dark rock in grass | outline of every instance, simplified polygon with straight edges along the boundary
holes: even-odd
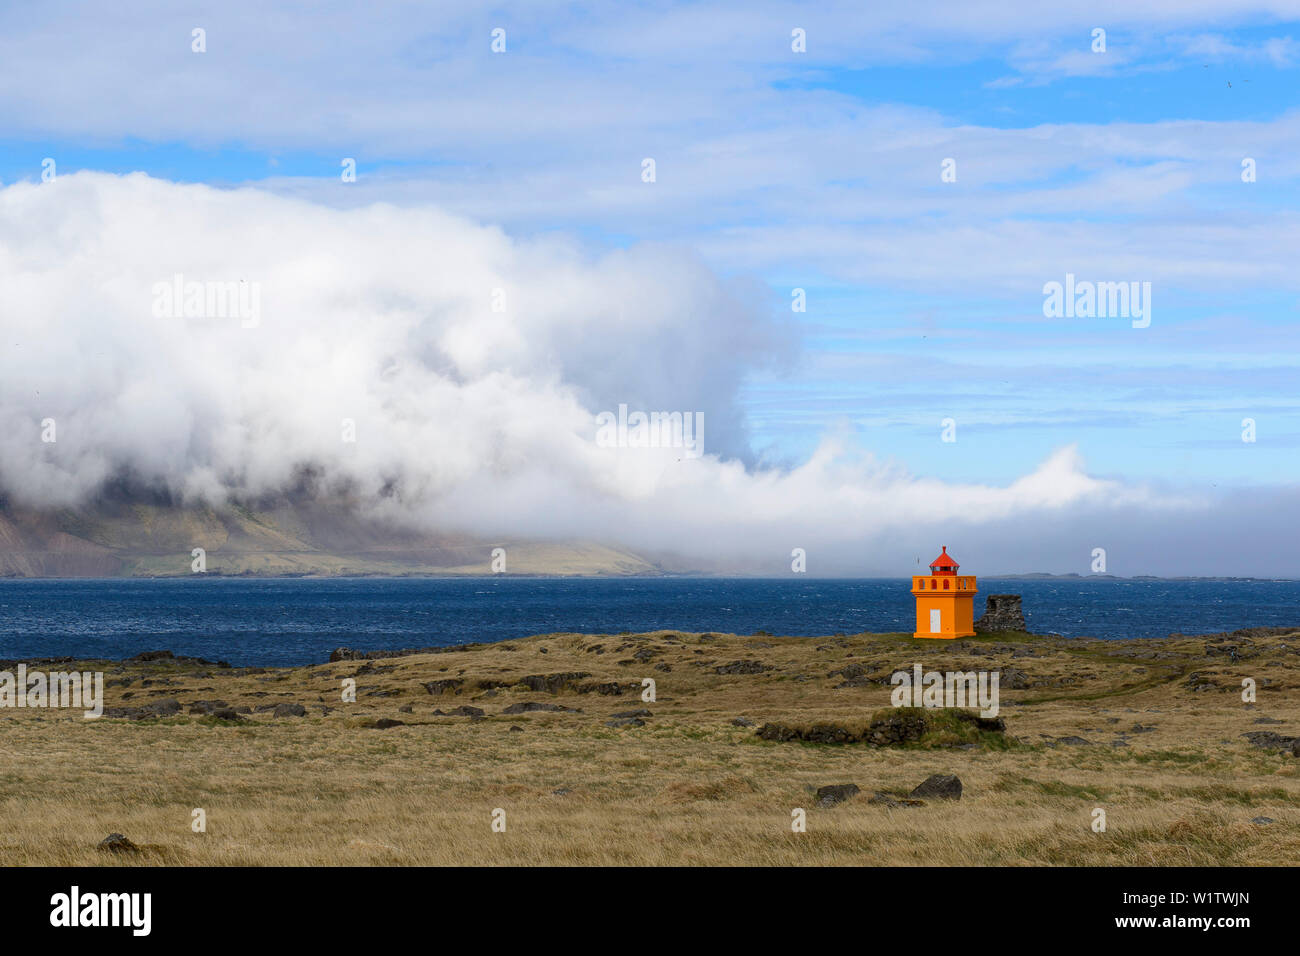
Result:
[[[1252,819],[1250,823],[1258,825],[1267,825],[1275,822],[1274,819],[1266,816],[1259,816]]]
[[[517,725],[513,725],[509,728],[509,732],[523,732],[523,728]]]
[[[639,718],[633,717],[628,717],[624,718],[617,718],[607,721],[605,725],[609,727],[617,728],[622,727],[642,727],[646,726],[645,721]]]
[[[817,805],[822,808],[828,808],[845,801],[859,793],[860,789],[856,784],[843,784],[822,786],[816,791]]]
[[[572,792],[570,788],[565,787],[561,787],[553,790],[551,793],[556,796],[564,796],[568,795]]]
[[[574,713],[581,712],[580,709],[566,707],[554,704],[534,702],[518,702],[503,709],[500,713],[510,715],[541,711]]]
[[[999,690],[1011,689],[1015,690],[1022,689],[1028,689],[1031,685],[1028,675],[1013,666],[999,669]]]
[[[176,658],[174,654],[171,650],[158,650],[143,652],[127,659],[133,662],[148,662],[160,660],[168,660]]]
[[[534,691],[556,694],[567,685],[573,682],[589,676],[589,672],[565,672],[545,675],[530,675],[522,677],[517,683]]]
[[[175,699],[169,698],[141,706],[104,708],[102,716],[113,718],[123,718],[137,720],[173,716],[180,713],[181,705]],[[124,693],[123,697],[129,696]]]
[[[653,716],[652,712],[648,709],[642,708],[630,710],[613,713],[611,716],[615,718],[634,718],[649,717]]]
[[[189,714],[211,714],[214,710],[230,706],[223,700],[196,700],[190,706]]]
[[[103,852],[122,853],[137,853],[141,849],[121,833],[112,833],[98,844],[98,849]]]
[[[449,712],[448,716],[484,717],[485,711],[479,708],[467,705],[462,705]]]
[[[865,729],[853,730],[836,724],[820,723],[805,727],[791,727],[780,724],[765,724],[755,733],[762,739],[777,741],[796,741],[839,744],[854,743],[865,743],[875,746],[893,746],[920,740],[927,731],[926,717],[915,709],[901,708],[873,720]]]
[[[724,665],[715,666],[714,673],[721,675],[749,675],[760,674],[774,669],[773,667],[754,660],[737,660]]]
[[[1077,736],[1070,735],[1056,738],[1057,743],[1074,746],[1091,744],[1089,740]]]
[[[284,702],[276,705],[273,711],[273,716],[278,718],[291,717],[302,717],[306,716],[306,710],[304,706],[298,703]]]
[[[731,722],[732,725],[740,727],[751,727],[755,726],[754,722],[744,717],[736,717]]]
[[[387,729],[406,725],[404,721],[388,718],[380,718],[370,725],[372,729]]]
[[[1295,752],[1295,745],[1300,741],[1299,737],[1289,737],[1270,731],[1256,731],[1242,734],[1254,746],[1263,748]]]
[[[1255,724],[1261,724],[1274,725],[1283,723],[1283,721],[1265,716],[1257,718],[1252,722]]]
[[[956,775],[948,774],[936,774],[929,777],[909,793],[910,798],[924,798],[960,800],[962,792],[962,783]]]
[[[883,805],[889,808],[902,808],[918,807],[926,805],[923,800],[908,798],[883,792],[875,792],[867,802],[871,804]]]
[[[399,708],[399,712],[406,713],[413,713],[413,704],[406,704]]]
[[[238,711],[232,708],[218,708],[210,711],[209,716],[221,720],[236,722],[244,719]]]
[[[663,672],[671,672],[672,668],[671,665],[665,662],[661,662],[654,665],[655,670]]]
[[[464,682],[462,679],[456,678],[447,679],[425,682],[422,685],[430,695],[441,695],[448,692],[458,693]]]
[[[581,694],[596,693],[603,696],[621,696],[626,690],[637,689],[640,685],[634,682],[623,684],[616,682],[586,682],[578,684],[571,684],[568,689]]]
[[[854,662],[838,669],[830,671],[826,677],[834,677],[838,676],[847,680],[851,680],[863,677],[867,674],[869,670],[878,670],[878,665],[866,666],[860,663]]]

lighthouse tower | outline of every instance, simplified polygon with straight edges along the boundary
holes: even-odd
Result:
[[[931,574],[914,576],[912,592],[916,599],[916,625],[915,638],[950,639],[974,636],[973,619],[973,600],[977,590],[975,576],[958,576],[959,564],[947,554],[945,545],[941,554],[930,564]]]

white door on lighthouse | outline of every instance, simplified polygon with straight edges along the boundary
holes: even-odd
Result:
[[[939,633],[941,630],[941,609],[930,609],[930,633]]]

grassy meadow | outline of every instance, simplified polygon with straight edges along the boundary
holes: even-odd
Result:
[[[186,659],[85,663],[79,669],[104,670],[108,708],[133,708],[174,699],[182,708],[168,717],[83,719],[77,710],[0,709],[0,863],[7,865],[533,865],[1283,865],[1300,863],[1300,763],[1285,740],[1300,733],[1300,630],[1259,629],[1230,635],[1105,643],[1010,634],[947,642],[868,634],[815,638],[659,633],[603,635],[554,634],[443,652],[281,669],[226,668]],[[900,747],[765,740],[756,733],[764,724],[858,726],[890,705],[889,674],[918,662],[927,671],[1000,670],[1004,732],[966,738],[938,733]],[[876,791],[902,795],[937,772],[958,775],[963,796],[900,808],[870,801]],[[862,792],[833,807],[818,806],[817,787],[854,783]],[[134,842],[136,851],[109,854],[97,845],[114,831]],[[301,704],[306,716],[275,716],[271,706]],[[1242,702],[1242,679],[1256,681],[1257,702]],[[1264,747],[1242,735],[1271,732],[1279,737]],[[642,679],[656,681],[654,702],[642,701]],[[791,831],[796,808],[806,811],[806,832]],[[1105,810],[1106,831],[1093,832],[1094,809]],[[341,699],[346,679],[356,681],[356,702]],[[192,829],[194,808],[206,814],[206,832]],[[504,812],[504,832],[493,828],[495,810]]]

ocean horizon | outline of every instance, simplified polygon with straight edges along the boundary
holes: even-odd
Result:
[[[484,576],[480,577],[314,578],[0,579],[0,659],[55,657],[120,659],[159,649],[246,666],[292,666],[324,662],[335,647],[374,650],[496,642],[545,633],[570,632],[594,634],[669,630],[786,636],[911,632],[915,618],[909,578],[581,578]],[[976,601],[977,616],[988,593],[1021,593],[1028,627],[1033,633],[1106,639],[1151,638],[1300,624],[1300,580],[1001,577],[983,579]]]

